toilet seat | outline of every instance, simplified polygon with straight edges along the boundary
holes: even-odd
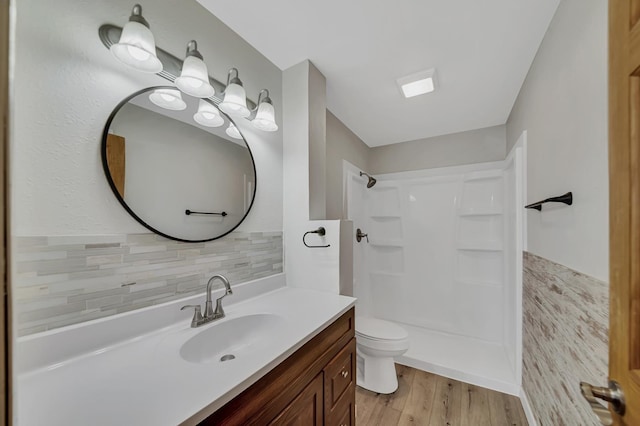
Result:
[[[356,317],[356,328],[355,332],[356,336],[360,336],[373,341],[399,341],[408,339],[408,332],[402,327],[391,322],[369,317]]]

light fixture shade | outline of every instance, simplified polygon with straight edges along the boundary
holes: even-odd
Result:
[[[224,123],[224,119],[220,113],[214,105],[206,101],[201,99],[199,102],[198,111],[193,117],[195,121],[199,124],[203,126],[210,127],[221,127]]]
[[[275,110],[273,106],[270,102],[261,102],[258,107],[256,115],[254,119],[252,120],[252,124],[257,128],[264,131],[273,132],[278,130],[278,127],[275,121]]]
[[[155,89],[149,96],[150,101],[154,104],[165,109],[178,111],[179,110],[184,110],[187,106],[183,99],[182,99],[180,91],[176,89]]]
[[[238,139],[243,139],[243,138],[236,126],[232,123],[231,122],[229,126],[225,131],[227,135],[233,138]]]
[[[219,108],[226,113],[230,115],[240,116],[246,118],[250,116],[250,111],[247,107],[246,102],[246,93],[241,84],[235,83],[231,83],[225,88],[223,101],[219,104]]]
[[[202,59],[196,56],[187,56],[184,60],[180,76],[175,79],[175,85],[183,92],[194,97],[205,98],[213,96],[215,92],[215,90],[209,82],[208,70],[206,65]]]
[[[128,66],[140,71],[148,73],[157,73],[162,71],[163,67],[162,63],[157,57],[154,37],[142,15],[142,10],[139,5],[135,5],[132,12],[129,22],[124,26],[118,43],[111,45],[110,50],[116,59]]]

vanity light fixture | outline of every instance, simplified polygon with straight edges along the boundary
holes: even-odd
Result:
[[[250,115],[251,111],[247,108],[246,93],[241,81],[238,76],[238,70],[235,68],[231,68],[228,73],[227,80],[227,84],[224,93],[224,99],[219,105],[220,109],[227,114],[239,116],[246,118]],[[236,75],[233,78],[232,75]]]
[[[236,68],[229,69],[226,84],[208,75],[208,69],[197,47],[197,43],[193,40],[188,43],[186,56],[183,60],[155,45],[154,37],[149,28],[149,24],[142,16],[142,7],[137,3],[133,8],[129,21],[123,28],[110,24],[104,24],[99,27],[98,34],[103,44],[118,60],[135,69],[150,73],[155,73],[160,77],[174,83],[177,89],[185,94],[210,101],[220,109],[215,112],[223,111],[231,116],[244,118],[252,122],[254,127],[263,131],[278,131],[278,126],[275,120],[275,111],[267,89],[262,90],[259,95],[257,104],[252,100],[246,98],[246,93]],[[156,94],[149,95],[149,99],[156,105],[169,109],[182,110],[183,97],[180,93],[166,90]],[[240,136],[239,131],[231,129],[231,132]],[[200,114],[200,118],[205,118],[205,114]],[[209,110],[205,106],[205,113]]]
[[[271,132],[277,131],[278,127],[275,121],[275,110],[273,106],[267,88],[260,91],[258,99],[258,103],[256,115],[252,122],[253,126],[261,130]]]
[[[435,84],[434,80],[435,76],[435,69],[433,68],[428,70],[419,72],[399,79],[398,78],[397,82],[405,98],[408,98],[432,92],[435,90]]]
[[[124,64],[139,71],[150,73],[157,73],[163,70],[163,64],[157,57],[154,37],[151,31],[148,23],[142,15],[142,7],[137,3],[133,8],[129,20],[122,30],[119,41],[111,46],[110,49],[115,58]]]
[[[232,123],[231,122],[225,132],[229,136],[236,139],[243,139],[243,138],[236,126]]]
[[[207,127],[221,127],[224,123],[224,118],[220,114],[218,110],[213,104],[202,99],[200,99],[199,102],[198,110],[193,117],[196,122],[201,125]]]
[[[207,98],[213,96],[215,91],[209,80],[208,70],[201,54],[197,49],[197,42],[194,40],[190,40],[187,45],[186,57],[183,63],[180,76],[175,79],[175,84],[183,93],[200,98]]]
[[[165,109],[178,111],[179,110],[184,110],[187,106],[183,99],[182,99],[180,91],[176,89],[155,89],[149,96],[149,100],[154,104],[160,107]]]

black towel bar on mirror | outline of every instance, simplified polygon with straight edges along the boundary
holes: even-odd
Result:
[[[312,231],[308,231],[304,233],[303,238],[303,243],[306,247],[311,248],[326,248],[331,246],[329,244],[325,245],[308,245],[305,240],[307,235],[315,233],[322,237],[326,235],[326,231],[324,227],[320,227],[317,229]]]
[[[192,211],[188,209],[186,210],[185,211],[185,215],[218,215],[223,217],[227,216],[227,213],[223,211],[224,212],[204,212]]]
[[[572,205],[573,199],[572,192],[567,192],[566,194],[559,196],[548,198],[544,200],[524,206],[526,207],[524,208],[533,209],[540,211],[542,210],[542,205],[546,203],[553,202],[563,203],[568,205]]]

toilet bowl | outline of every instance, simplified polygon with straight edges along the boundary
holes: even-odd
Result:
[[[394,358],[403,354],[409,349],[409,340],[407,331],[400,326],[390,322],[370,317],[356,317],[356,329],[357,369],[356,384],[365,389],[378,393],[388,394],[397,391],[398,384],[394,362]]]

